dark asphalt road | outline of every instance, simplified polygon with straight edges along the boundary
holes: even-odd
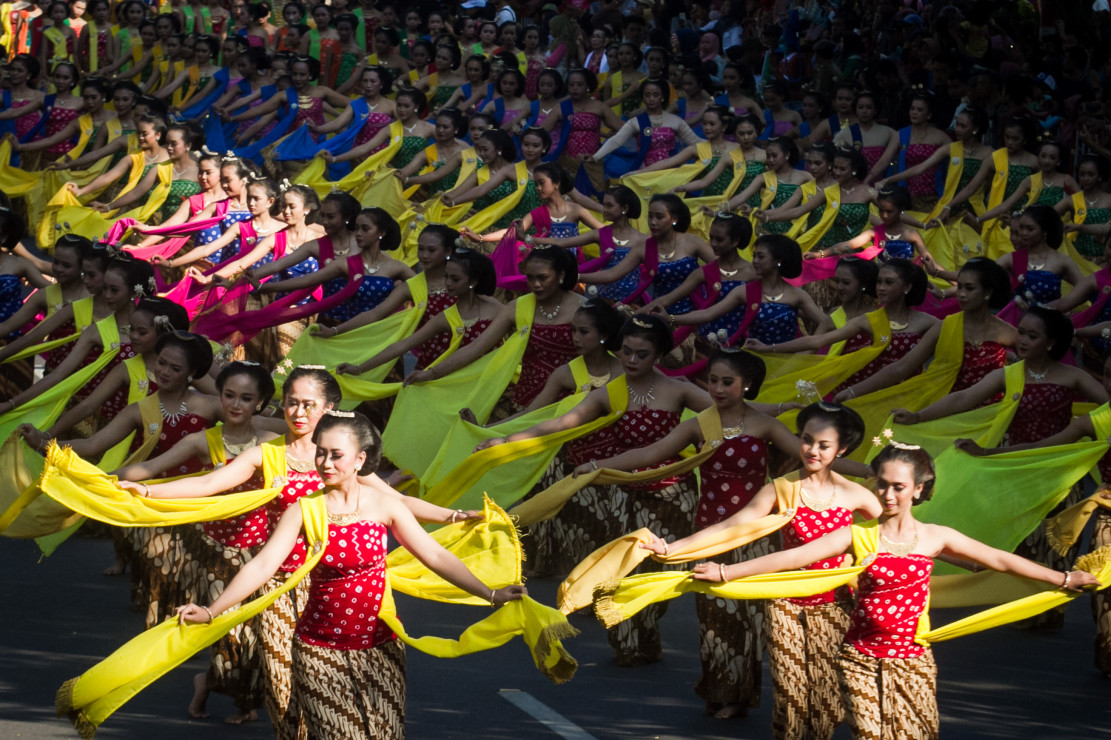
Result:
[[[524,646],[517,641],[499,650],[452,661],[432,658],[409,649],[408,737],[412,740],[448,738],[534,739],[563,738],[770,738],[770,688],[766,675],[763,706],[745,719],[722,721],[707,718],[691,689],[698,676],[697,639],[692,602],[675,601],[663,623],[666,652],[664,662],[635,670],[613,667],[603,629],[589,617],[573,618],[583,634],[567,644],[580,663],[579,675],[569,684],[554,687],[536,671]],[[60,684],[108,654],[142,627],[140,616],[128,609],[125,581],[100,575],[112,556],[110,542],[76,538],[41,563],[33,543],[0,539],[0,614],[0,738],[76,738],[68,723],[53,717],[53,694]],[[936,646],[940,670],[943,735],[950,738],[1111,738],[1111,681],[1093,670],[1091,662],[1092,623],[1086,602],[1073,605],[1062,634],[1033,634],[1004,628]],[[227,727],[218,719],[233,710],[228,699],[213,696],[209,708],[215,719],[191,721],[185,712],[192,673],[203,669],[203,660],[195,659],[135,698],[106,723],[97,737],[181,739],[271,737],[266,720],[244,727]],[[413,634],[455,635],[476,612],[403,599],[398,609]],[[554,603],[554,581],[530,582],[533,595],[547,603]],[[935,625],[960,616],[942,611],[934,616]],[[520,705],[556,725],[546,724],[527,713]],[[849,737],[844,727],[837,738]]]

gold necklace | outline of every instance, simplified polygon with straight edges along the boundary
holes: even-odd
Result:
[[[223,446],[230,457],[238,457],[246,450],[257,445],[258,443],[257,435],[252,434],[251,438],[248,442],[241,444],[234,444],[228,441],[226,437],[223,438]]]
[[[897,557],[904,557],[913,551],[918,544],[919,540],[918,534],[916,529],[911,542],[895,542],[887,538],[881,529],[879,533],[879,537],[885,551],[890,554]]]
[[[744,428],[745,418],[747,414],[747,406],[745,406],[742,411],[740,421],[737,426],[727,427],[723,427],[722,432],[723,439],[733,439],[744,434]]]
[[[293,457],[287,452],[286,456],[287,466],[294,471],[301,473],[307,473],[315,470],[315,463],[301,460]]]
[[[889,326],[892,332],[897,332],[905,330],[909,326],[909,321],[900,323],[889,319]]]
[[[611,376],[608,372],[602,375],[593,375],[588,372],[589,383],[587,385],[591,388],[599,388],[605,385],[609,382]]]
[[[719,266],[719,272],[724,276],[728,277],[732,277],[738,274],[741,268],[736,269],[731,271],[725,270]]]
[[[768,295],[767,293],[763,293],[762,300],[766,302],[775,303],[781,299],[785,293],[785,291],[779,294],[775,295]]]
[[[833,488],[833,492],[826,500],[822,501],[812,498],[800,483],[800,496],[804,504],[810,509],[816,512],[820,512],[824,511],[830,507],[836,497],[837,491],[837,485],[834,481]]]
[[[360,505],[361,499],[361,488],[357,495],[356,507],[351,513],[335,514],[329,511],[327,516],[330,524],[334,524],[338,526],[346,526],[355,523],[361,519]]]

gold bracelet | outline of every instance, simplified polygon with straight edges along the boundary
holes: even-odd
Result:
[[[492,608],[497,608],[497,604],[495,603],[495,599],[496,589],[491,589],[490,602]]]
[[[211,624],[214,618],[214,617],[211,611],[210,611],[208,607],[202,606],[200,608],[204,609],[208,616],[209,618],[207,622]]]
[[[143,491],[141,495],[142,497],[149,498],[149,484],[145,483],[140,483],[143,487]]]
[[[727,582],[728,579],[726,577],[724,568],[725,568],[724,564],[719,563],[719,573],[721,582]]]

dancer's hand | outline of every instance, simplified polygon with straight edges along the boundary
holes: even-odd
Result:
[[[478,420],[472,409],[467,407],[459,410],[459,418],[466,422],[478,426],[480,425]]]
[[[335,370],[336,374],[345,375],[357,375],[361,374],[360,366],[352,363],[340,363]]]
[[[892,416],[895,423],[906,425],[911,425],[919,423],[919,414],[902,408],[892,410]]]
[[[404,386],[413,385],[411,384],[431,381],[436,379],[431,370],[419,370],[412,372],[404,378],[403,383]]]
[[[1077,570],[1068,571],[1068,591],[1079,592],[1087,590],[1094,590],[1100,586],[1100,580],[1093,575],[1085,571]]]
[[[641,542],[638,546],[642,549],[648,550],[657,555],[668,556],[668,544],[661,538],[653,533],[649,533],[652,539],[647,542]]]
[[[335,327],[323,326],[315,323],[310,329],[310,334],[318,335],[325,338],[334,337],[338,333]]]
[[[527,596],[527,590],[524,585],[516,584],[495,590],[491,595],[491,601],[493,606],[497,607],[511,601],[519,600]]]
[[[496,437],[485,440],[475,447],[474,451],[476,452],[508,442],[505,437]]]
[[[694,567],[692,576],[696,580],[717,583],[728,580],[724,565],[716,562],[700,563]]]
[[[206,624],[212,622],[212,617],[209,610],[191,603],[183,606],[177,607],[176,611],[178,619],[179,625],[192,624]]]

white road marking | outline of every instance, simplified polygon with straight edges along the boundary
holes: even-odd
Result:
[[[514,689],[503,689],[499,691],[501,696],[566,740],[595,740],[593,736],[564,717],[550,707],[538,700],[529,693]]]

